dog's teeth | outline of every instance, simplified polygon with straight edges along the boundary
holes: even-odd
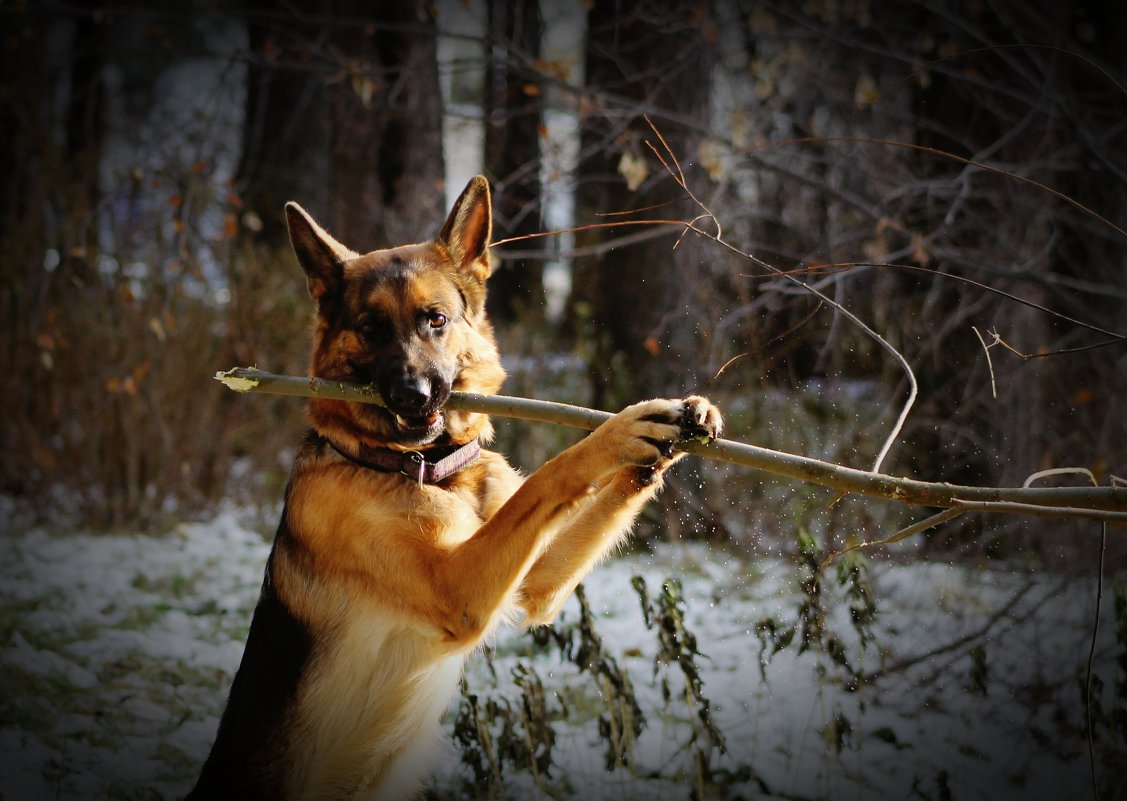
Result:
[[[424,417],[416,417],[408,418],[398,413],[393,414],[397,426],[402,429],[416,429],[422,427],[431,427],[437,424],[441,418],[441,412],[434,412]]]

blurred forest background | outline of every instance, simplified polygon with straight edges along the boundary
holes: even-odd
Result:
[[[1102,482],[1124,454],[1126,354],[1116,329],[1126,318],[1127,142],[1122,48],[1127,12],[1112,4],[915,3],[817,2],[774,5],[760,2],[488,3],[213,2],[149,4],[21,2],[4,6],[0,227],[4,254],[3,491],[105,526],[158,525],[229,498],[276,499],[300,421],[293,401],[237,398],[209,380],[214,371],[241,363],[288,373],[304,371],[309,301],[286,238],[281,205],[296,198],[340,238],[361,250],[428,238],[469,175],[482,170],[495,187],[498,238],[631,218],[693,219],[701,213],[652,154],[647,114],[682,162],[690,188],[716,216],[728,242],[842,302],[902,351],[920,378],[920,398],[887,471],[964,483],[1013,485],[1038,468],[1088,466]],[[903,370],[863,333],[803,289],[709,241],[663,226],[620,226],[500,246],[489,298],[512,377],[505,390],[613,408],[643,396],[700,390],[724,404],[733,436],[861,467],[869,465],[907,392]],[[559,445],[552,434],[513,426],[503,445],[528,467]],[[726,505],[700,495],[708,536],[747,536],[778,524],[726,520]],[[1012,522],[975,541],[984,548],[1021,523]],[[1010,300],[1003,292],[1052,309],[1055,314]]]
[[[284,229],[283,202],[297,199],[339,239],[360,251],[432,237],[467,178],[482,171],[495,188],[495,240],[557,229],[583,229],[499,246],[489,300],[510,375],[504,392],[612,409],[644,396],[702,392],[724,408],[732,438],[868,469],[908,393],[904,370],[865,333],[778,271],[817,288],[868,323],[903,354],[919,378],[920,397],[883,471],[962,484],[1015,485],[1044,467],[1087,467],[1102,484],[1127,471],[1127,279],[1127,5],[1112,3],[701,0],[400,2],[227,0],[23,2],[0,4],[0,252],[4,253],[0,491],[42,518],[98,529],[158,531],[234,502],[272,524],[303,420],[294,399],[234,396],[210,377],[235,364],[303,374],[311,305]],[[911,520],[904,510],[797,485],[710,464],[681,471],[642,527],[648,539],[695,538],[755,552],[803,553],[805,535],[823,551],[890,533]],[[1021,569],[1092,575],[1099,550],[1094,523],[971,515],[894,550],[898,558],[1005,562]],[[637,219],[695,220],[702,214],[648,146],[659,141],[646,116],[678,157],[689,185],[736,251],[670,226],[626,224]],[[531,470],[575,434],[502,421],[497,447]],[[1109,574],[1125,569],[1121,525],[1107,552]]]

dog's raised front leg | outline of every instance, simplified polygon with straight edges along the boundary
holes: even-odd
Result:
[[[519,604],[526,614],[525,625],[532,626],[550,623],[573,590],[592,568],[624,540],[639,512],[661,487],[665,470],[684,455],[671,449],[674,442],[664,442],[662,449],[662,458],[653,465],[645,467],[626,467],[619,470],[591,503],[565,524],[530,570],[521,586]],[[684,409],[678,422],[682,429],[680,439],[704,433],[711,437],[719,436],[721,425],[719,412],[703,398],[693,397],[684,400]]]
[[[624,540],[638,514],[660,486],[660,472],[655,467],[628,467],[621,469],[587,506],[565,524],[530,570],[521,586],[518,604],[525,612],[524,625],[531,627],[551,623],[568,597],[591,569]]]
[[[541,595],[550,594],[549,576],[558,582],[556,588],[582,576],[630,521],[653,490],[642,486],[630,487],[626,467],[637,480],[639,468],[663,469],[674,457],[674,443],[701,434],[716,436],[721,426],[719,412],[703,397],[684,400],[650,400],[628,407],[595,430],[590,436],[553,458],[526,480],[520,489],[471,538],[451,549],[434,572],[435,596],[443,601],[439,622],[450,640],[463,647],[475,644],[492,625],[503,608],[519,597],[519,589],[545,548],[559,546],[559,528],[572,515],[577,504],[588,497],[597,484],[614,477],[604,494],[594,499],[593,508],[609,514],[610,524],[600,523],[590,514],[581,512],[565,530],[578,539],[568,558],[544,563]]]

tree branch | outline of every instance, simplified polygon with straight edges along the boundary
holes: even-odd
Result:
[[[981,487],[922,481],[850,468],[806,457],[724,439],[706,443],[692,441],[678,444],[678,450],[706,458],[714,459],[851,493],[897,501],[904,504],[966,510],[1127,521],[1127,487]],[[567,404],[504,396],[493,396],[454,392],[447,403],[447,408],[594,430],[612,414]],[[375,388],[316,378],[278,375],[253,368],[235,367],[214,377],[232,390],[383,404]]]

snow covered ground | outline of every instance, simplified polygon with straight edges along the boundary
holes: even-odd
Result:
[[[746,560],[698,544],[620,558],[597,569],[585,587],[605,649],[628,671],[648,723],[634,747],[635,769],[607,772],[597,722],[601,701],[595,682],[552,649],[535,649],[526,635],[506,632],[497,642],[492,674],[484,656],[474,656],[466,670],[471,690],[481,696],[518,697],[509,677],[518,662],[537,671],[553,709],[566,702],[567,719],[556,721],[555,767],[541,780],[506,769],[506,785],[511,798],[653,799],[690,797],[691,749],[684,748],[692,728],[676,669],[654,667],[657,633],[645,627],[631,577],[643,576],[652,596],[671,575],[683,582],[687,627],[697,636],[704,693],[729,749],[713,755],[712,767],[728,769],[730,797],[846,798],[1065,799],[1091,796],[1079,682],[1084,674],[1095,596],[1093,582],[928,564],[893,566],[874,560],[872,571],[881,611],[876,629],[881,647],[866,650],[866,668],[873,669],[940,647],[991,623],[977,674],[969,642],[850,694],[824,655],[797,654],[794,645],[776,655],[761,680],[755,622],[767,616],[792,619],[799,599],[792,563],[777,557]],[[67,534],[4,527],[0,595],[0,800],[177,799],[187,790],[207,752],[248,625],[270,543],[229,512],[202,523],[184,523],[163,536]],[[1112,617],[1107,597],[1096,669],[1108,701],[1114,681]],[[455,754],[443,763],[436,780],[436,797],[458,797],[467,774]],[[831,595],[830,624],[849,642],[848,610]],[[675,697],[666,705],[659,685],[666,674]],[[573,598],[560,624],[574,623],[579,612]],[[978,676],[986,692],[967,692]]]

